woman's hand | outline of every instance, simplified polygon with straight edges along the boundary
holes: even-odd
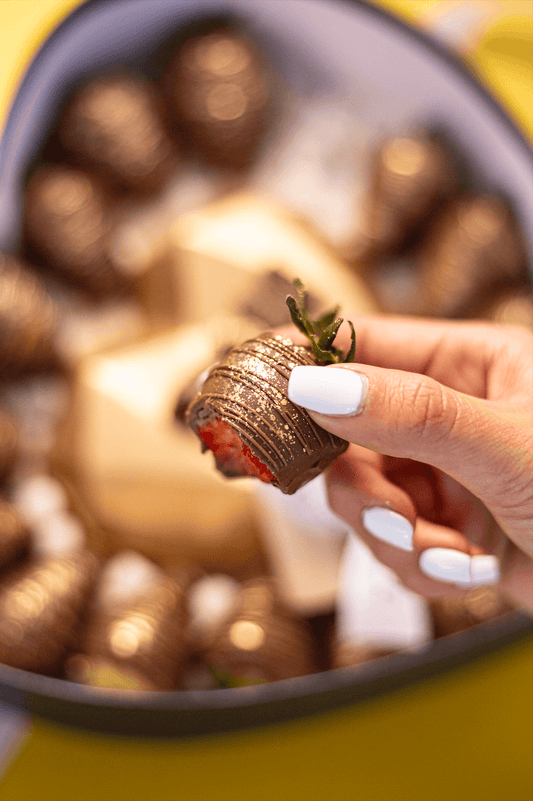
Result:
[[[356,364],[293,368],[289,384],[289,398],[306,409],[320,426],[354,444],[328,470],[329,500],[332,510],[356,530],[380,560],[394,570],[408,588],[429,597],[457,594],[477,585],[495,583],[513,602],[533,611],[533,335],[519,328],[472,322],[454,322],[382,317],[356,317],[353,321],[357,333]],[[344,324],[334,344],[347,348],[350,333]],[[304,345],[302,335],[292,329],[282,332]]]

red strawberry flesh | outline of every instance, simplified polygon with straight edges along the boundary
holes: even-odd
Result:
[[[253,476],[266,483],[273,483],[275,478],[271,471],[259,460],[226,421],[219,418],[198,429],[198,435],[202,441],[214,454],[217,462],[225,467],[228,472],[245,476]]]

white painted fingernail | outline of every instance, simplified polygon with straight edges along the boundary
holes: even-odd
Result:
[[[442,548],[432,548],[423,551],[419,559],[419,566],[422,572],[431,578],[451,583],[457,583],[469,585],[470,581],[470,556],[462,552],[450,549]]]
[[[413,527],[406,518],[394,511],[383,507],[371,507],[363,510],[362,517],[363,525],[365,529],[379,539],[405,551],[412,551]]]
[[[296,366],[291,372],[288,387],[288,396],[292,402],[309,410],[323,414],[338,415],[355,415],[361,410],[368,384],[366,376],[346,368],[334,368],[318,366]]]
[[[496,557],[489,555],[479,555],[472,557],[462,552],[451,549],[441,548],[432,548],[424,551],[419,558],[419,566],[423,573],[431,578],[459,585],[464,588],[496,583],[499,579],[499,565]]]
[[[470,571],[470,575],[471,583],[475,586],[497,583],[500,578],[499,560],[494,555],[476,555],[471,558]]]

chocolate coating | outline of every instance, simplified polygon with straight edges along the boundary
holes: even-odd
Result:
[[[221,681],[228,680],[228,687],[234,684],[280,680],[310,674],[316,669],[313,657],[313,643],[310,630],[305,621],[294,616],[280,599],[276,584],[272,579],[252,579],[245,583],[238,594],[234,608],[228,617],[213,634],[205,650],[204,659]]]
[[[132,604],[118,607],[115,613],[104,611],[96,612],[89,624],[88,631],[82,647],[83,654],[79,654],[77,660],[68,662],[70,677],[79,682],[114,687],[121,686],[127,689],[133,689],[137,681],[137,689],[170,690],[176,689],[180,679],[185,657],[185,619],[182,588],[171,578],[165,575],[160,582]],[[106,684],[106,670],[110,680]]]
[[[77,645],[85,607],[95,583],[100,560],[86,550],[75,555],[63,558],[53,557],[43,558],[19,570],[13,575],[8,575],[0,591],[0,662],[22,669],[40,673],[57,673],[68,653]]]
[[[151,192],[158,190],[166,183],[173,163],[172,146],[161,121],[155,89],[147,81],[128,75],[118,75],[95,79],[77,93],[69,105],[59,125],[59,137],[64,147],[84,169],[97,169],[105,180],[119,185],[129,190]]]
[[[297,489],[317,476],[348,448],[348,442],[332,435],[316,425],[306,410],[292,403],[287,397],[288,383],[291,369],[297,365],[318,365],[311,351],[277,335],[266,333],[231,350],[210,372],[199,394],[189,408],[187,416],[188,424],[196,434],[205,426],[218,420],[226,422],[259,461],[273,476],[271,483],[286,494],[293,494]],[[215,464],[229,478],[239,476],[220,461]]]
[[[13,416],[6,411],[0,408],[0,485],[4,484],[8,479],[17,461],[19,450],[18,446],[19,440],[18,426]]]
[[[255,45],[242,33],[228,29],[220,29],[189,38],[180,48],[169,68],[166,83],[169,108],[174,114],[190,146],[202,160],[216,166],[238,169],[246,167],[252,163],[261,144],[270,116],[271,83],[269,71]]]
[[[363,240],[362,244],[363,258],[374,258],[402,247],[432,213],[441,201],[457,189],[458,181],[451,155],[438,139],[427,136],[396,137],[388,141],[376,154],[373,163],[370,189],[366,201],[362,229]]]
[[[58,367],[61,361],[56,351],[54,341],[56,330],[56,310],[53,302],[38,279],[14,257],[0,254],[0,381],[16,379],[27,373],[50,370]]]
[[[37,171],[26,187],[24,218],[25,235],[29,243],[46,263],[47,267],[61,278],[79,289],[98,297],[122,293],[128,289],[130,281],[117,270],[111,256],[112,220],[102,194],[95,182],[86,173],[61,166],[48,166]]]
[[[335,640],[332,649],[332,667],[337,668],[354,667],[376,659],[394,654],[395,650],[361,644],[360,646],[349,642],[343,642],[339,640]]]
[[[14,506],[10,503],[4,500],[0,499],[0,570],[2,570],[12,562],[29,551],[30,541],[31,537],[29,529]]]
[[[523,242],[511,210],[504,200],[494,195],[472,195],[466,194],[447,207],[424,247],[419,264],[423,285],[420,313],[448,317],[467,315],[470,306],[479,304],[479,297],[497,283],[517,280],[525,274],[526,264]]]
[[[432,599],[429,604],[434,626],[435,637],[440,637],[459,632],[479,623],[487,622],[507,612],[511,611],[513,607],[493,588],[488,586],[484,586],[467,591],[465,595],[453,596],[436,599]]]

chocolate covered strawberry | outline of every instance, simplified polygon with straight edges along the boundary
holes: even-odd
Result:
[[[318,475],[348,448],[348,443],[319,427],[304,409],[292,403],[288,397],[288,383],[291,371],[296,365],[318,365],[336,362],[352,362],[355,354],[355,333],[351,323],[352,343],[346,357],[332,344],[343,319],[335,320],[337,308],[314,322],[308,315],[302,283],[297,280],[295,284],[299,298],[299,303],[289,296],[287,302],[294,324],[310,339],[311,347],[296,346],[291,340],[272,333],[266,333],[233,348],[210,371],[199,393],[188,409],[186,421],[202,442],[202,450],[213,450],[217,469],[228,477],[252,476],[278,487],[286,494],[291,494]]]

